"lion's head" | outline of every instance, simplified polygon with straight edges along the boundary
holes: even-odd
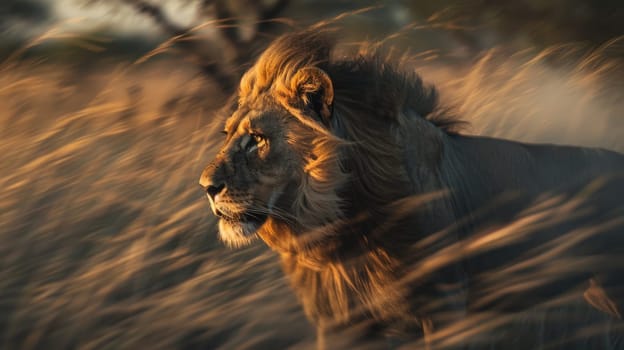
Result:
[[[334,92],[332,82],[327,73],[316,66],[323,57],[304,57],[300,55],[302,47],[293,47],[292,42],[283,40],[274,44],[243,77],[236,97],[231,103],[224,131],[225,141],[215,160],[206,167],[201,176],[200,183],[205,189],[214,214],[219,217],[219,235],[225,243],[236,246],[249,242],[268,221],[274,220],[302,227],[313,225],[320,222],[330,222],[339,216],[339,201],[335,191],[339,188],[344,177],[336,158],[339,140],[326,129],[331,118]],[[315,45],[307,41],[306,45]]]
[[[432,114],[437,102],[435,90],[423,85],[417,75],[397,71],[379,57],[372,55],[346,60],[332,60],[333,41],[323,33],[306,31],[281,37],[274,42],[243,77],[236,95],[226,109],[225,142],[215,159],[202,173],[200,183],[206,191],[214,214],[218,216],[220,238],[229,245],[238,246],[247,243],[259,233],[265,241],[278,239],[288,246],[275,232],[287,227],[289,232],[317,232],[321,228],[362,212],[380,210],[384,205],[413,193],[413,185],[407,174],[401,131],[396,127],[407,120],[420,119]],[[424,159],[435,159],[434,143],[428,143]]]

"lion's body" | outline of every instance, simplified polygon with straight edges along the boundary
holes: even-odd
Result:
[[[347,340],[346,334],[369,341],[392,328],[409,333],[422,329],[432,345],[439,330],[475,313],[519,311],[553,299],[592,280],[598,284],[587,301],[617,318],[622,303],[619,276],[623,276],[624,156],[610,151],[548,145],[530,145],[496,139],[462,136],[451,132],[457,123],[438,106],[435,91],[424,86],[417,76],[401,72],[384,60],[371,56],[331,60],[331,44],[317,34],[303,33],[280,38],[263,55],[243,79],[228,122],[226,146],[202,176],[201,184],[207,188],[215,213],[222,216],[220,231],[222,239],[232,245],[244,244],[255,233],[280,254],[285,270],[308,316],[327,334],[341,334],[333,340]],[[610,253],[610,259],[599,258]]]

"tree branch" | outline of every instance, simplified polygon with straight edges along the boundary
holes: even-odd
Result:
[[[169,20],[160,7],[143,0],[123,0],[123,2],[131,6],[138,12],[151,17],[153,21],[163,29],[168,35],[175,36],[183,35],[189,32],[187,28],[183,28],[175,24],[170,20]]]
[[[234,87],[242,66],[251,59],[254,46],[242,39],[237,27],[240,19],[236,18],[231,11],[227,0],[203,0],[200,7],[204,12],[208,9],[212,9],[213,15],[217,19],[219,32],[225,43],[232,52],[233,62],[224,62],[223,57],[210,59],[201,54],[204,50],[199,45],[206,45],[206,43],[198,44],[196,40],[190,40],[192,28],[181,27],[169,19],[160,6],[151,3],[145,0],[119,0],[123,3],[132,7],[137,12],[149,17],[168,35],[177,39],[174,43],[196,58],[204,73],[218,81],[224,91],[230,92]],[[271,5],[265,6],[258,0],[249,0],[249,4],[257,14],[257,21],[251,42],[257,41],[260,34],[265,34],[272,29],[274,24],[269,21],[280,13],[291,2],[287,0],[277,0]],[[234,64],[236,68],[231,70],[227,68],[228,64]]]
[[[274,18],[278,15],[290,4],[290,0],[277,0],[273,5],[266,8],[261,12],[261,18],[264,20]]]

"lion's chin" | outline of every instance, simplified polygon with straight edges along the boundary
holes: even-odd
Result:
[[[256,220],[244,221],[233,221],[223,218],[219,220],[219,235],[221,240],[227,245],[231,247],[241,247],[250,244],[257,236],[257,232],[264,223],[265,220],[260,221]]]

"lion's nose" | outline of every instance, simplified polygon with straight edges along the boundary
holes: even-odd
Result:
[[[225,185],[224,184],[216,185],[210,184],[206,186],[202,186],[206,193],[210,203],[210,206],[214,215],[218,217],[222,216],[221,210],[220,212],[217,208],[216,197],[222,192],[225,187]]]
[[[223,176],[222,171],[222,167],[217,166],[213,163],[206,167],[202,173],[199,182],[200,186],[204,189],[210,202],[211,208],[213,212],[216,216],[222,216],[222,213],[217,209],[218,195],[225,191],[226,185]]]
[[[206,189],[207,196],[208,195],[212,201],[214,201],[217,195],[222,192],[222,191],[225,187],[225,185],[224,184],[214,185],[210,184],[212,185],[208,185],[205,189]]]

